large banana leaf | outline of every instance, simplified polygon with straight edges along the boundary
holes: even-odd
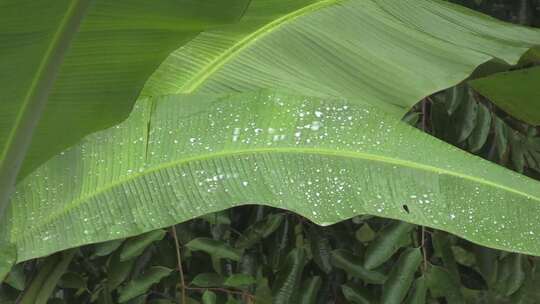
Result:
[[[354,102],[370,103],[388,112],[400,116],[420,99],[434,92],[451,86],[463,80],[480,64],[495,58],[514,65],[531,46],[540,45],[540,31],[508,24],[444,1],[432,0],[399,1],[391,0],[298,0],[290,1],[268,0],[254,0],[240,23],[205,32],[170,55],[150,79],[143,93],[152,96],[167,94],[199,92],[206,93],[234,92],[269,87],[278,87],[308,95],[344,97]]]
[[[17,245],[19,262],[70,247],[134,235],[187,220],[211,212],[243,204],[256,203],[287,209],[299,213],[319,224],[328,225],[363,213],[402,220],[451,232],[486,246],[526,253],[540,255],[540,183],[457,149],[399,121],[375,107],[342,100],[324,99],[262,91],[217,98],[179,95],[140,100],[130,118],[118,126],[92,135],[47,163],[20,183],[9,210],[9,240]]]
[[[30,141],[34,127],[37,123],[32,142],[22,169],[23,176],[42,162],[91,132],[108,127],[126,118],[145,81],[167,54],[207,27],[235,20],[242,14],[246,0],[161,0],[157,1],[129,0],[57,0],[53,1],[33,0],[2,0],[0,4],[0,103],[2,107],[0,117],[0,215]]]

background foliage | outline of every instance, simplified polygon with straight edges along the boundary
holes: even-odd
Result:
[[[153,231],[136,237],[81,247],[17,265],[0,287],[0,303],[146,303],[379,303],[540,303],[540,258],[488,249],[446,233],[395,221],[369,216],[360,216],[329,227],[320,227],[291,212],[259,206],[242,206],[206,216],[162,230]],[[420,129],[463,149],[534,178],[540,179],[540,137],[538,128],[515,120],[465,83],[424,99],[405,116],[404,120]],[[457,2],[509,21],[540,26],[540,1],[469,0]]]

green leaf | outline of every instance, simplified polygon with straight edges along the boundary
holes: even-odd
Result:
[[[21,166],[38,122],[41,116],[52,87],[71,41],[77,32],[84,16],[91,2],[90,0],[58,1],[50,5],[42,3],[11,1],[3,1],[0,5],[0,16],[1,24],[0,39],[4,42],[0,51],[2,93],[0,97],[2,101],[3,113],[0,122],[0,221],[4,216],[4,211],[7,206]],[[36,33],[33,37],[23,34],[25,29]],[[17,13],[23,11],[29,12],[25,14]]]
[[[23,304],[46,304],[49,298],[52,294],[58,282],[67,269],[77,250],[70,250],[46,258],[38,273],[27,287],[18,303]]]
[[[0,72],[2,115],[0,122],[0,219],[22,163],[21,176],[25,176],[45,161],[90,133],[114,125],[127,117],[138,94],[146,79],[167,55],[206,28],[234,21],[242,14],[248,1],[244,0],[221,1],[173,0],[161,0],[152,2],[125,0],[111,2],[104,0],[61,0],[50,3],[31,1],[5,0],[0,5],[0,38],[2,45],[0,52]]]
[[[116,252],[110,257],[107,270],[107,286],[110,291],[115,290],[121,283],[125,281],[131,272],[135,263],[136,259],[133,259],[125,261],[120,261],[120,252]]]
[[[201,219],[202,219],[213,225],[217,225],[221,224],[228,225],[231,223],[229,216],[224,212],[214,212],[216,213],[207,214],[202,216]]]
[[[126,261],[137,257],[142,254],[145,249],[153,242],[161,240],[166,234],[165,230],[158,229],[160,230],[155,230],[135,237],[127,240],[122,248],[120,255],[120,261]]]
[[[328,274],[332,271],[331,258],[331,254],[332,248],[330,244],[330,241],[324,230],[318,227],[310,227],[309,232],[310,244],[311,252],[314,261],[317,265],[324,273]]]
[[[20,291],[24,290],[24,289],[26,285],[26,276],[24,272],[24,264],[16,264],[11,270],[3,283],[7,284],[15,289]]]
[[[460,284],[460,275],[458,270],[457,265],[451,246],[450,242],[449,235],[443,232],[438,231],[433,233],[432,238],[432,242],[436,255],[440,257],[446,269],[454,282],[458,285]]]
[[[457,85],[445,91],[445,101],[444,103],[447,108],[447,113],[452,116],[454,113],[460,106],[463,102],[467,102],[468,92],[467,87],[461,84],[462,85]]]
[[[468,150],[471,152],[478,152],[485,144],[488,138],[491,129],[491,125],[492,117],[490,112],[485,105],[479,103],[477,113],[476,124],[468,140]]]
[[[404,303],[409,304],[426,304],[427,286],[426,278],[423,274],[422,276],[416,279],[414,283],[413,288],[409,293],[409,295]]]
[[[246,274],[234,274],[228,277],[227,277],[223,284],[223,285],[236,288],[245,287],[256,283],[256,279],[251,276]]]
[[[333,251],[332,252],[332,264],[336,267],[342,269],[352,276],[357,277],[363,280],[368,283],[381,284],[385,282],[387,278],[386,275],[376,270],[369,270],[365,268],[362,264],[362,259],[343,249],[338,249]]]
[[[320,289],[322,282],[321,276],[314,276],[304,280],[301,288],[300,297],[298,304],[316,304],[318,299],[317,295]]]
[[[2,282],[9,273],[11,269],[17,260],[17,249],[15,245],[10,243],[4,242],[0,240],[0,282]]]
[[[369,291],[359,286],[352,286],[352,284],[345,284],[340,287],[345,298],[346,299],[351,303],[360,304],[371,304],[376,303],[373,298],[373,297],[369,292]]]
[[[120,247],[125,240],[126,239],[115,239],[117,240],[113,240],[101,243],[94,245],[94,251],[92,257],[99,257],[106,256],[110,254]]]
[[[274,282],[272,288],[273,304],[282,304],[291,303],[295,293],[297,293],[300,286],[302,272],[306,262],[306,257],[303,249],[295,248],[287,256],[285,262],[280,269]]]
[[[120,290],[119,303],[124,303],[147,292],[149,288],[155,284],[159,283],[163,278],[169,275],[172,271],[171,269],[159,266],[154,266],[150,268],[140,276],[130,281],[125,287]]]
[[[191,282],[193,285],[201,287],[217,287],[222,286],[224,282],[224,278],[218,274],[214,273],[200,273],[195,276]]]
[[[430,291],[431,297],[444,297],[448,304],[461,304],[465,302],[461,293],[460,289],[460,285],[456,285],[456,282],[452,278],[450,274],[443,268],[438,266],[431,266],[428,271],[426,275],[427,284]]]
[[[235,247],[242,249],[246,249],[252,246],[257,243],[262,239],[266,238],[276,230],[282,223],[284,218],[283,214],[272,214],[263,220],[260,221],[247,228],[245,232],[239,237],[235,245]]]
[[[272,87],[282,88],[305,95],[344,97],[356,103],[370,103],[401,118],[410,107],[426,96],[461,82],[479,65],[495,57],[514,65],[530,47],[540,44],[540,30],[509,25],[459,6],[436,0],[423,0],[407,3],[391,0],[363,1],[307,0],[287,1],[275,0],[271,1],[253,0],[240,23],[205,32],[171,54],[149,80],[143,94],[149,96],[183,93],[227,93]]]
[[[215,293],[211,291],[207,290],[203,293],[202,299],[202,303],[205,304],[216,304],[217,302],[217,297]]]
[[[456,149],[371,107],[352,104],[344,100],[321,99],[269,91],[261,91],[216,98],[201,96],[172,96],[140,101],[130,119],[117,127],[89,136],[79,145],[54,158],[20,183],[10,209],[12,224],[9,228],[10,241],[17,244],[19,262],[68,247],[134,235],[188,220],[204,214],[248,203],[258,203],[290,210],[301,214],[318,224],[329,225],[359,214],[367,214],[397,219],[450,232],[483,245],[525,253],[540,254],[540,220],[534,220],[540,213],[540,187],[538,182]],[[373,241],[366,255],[366,265],[373,267],[387,260],[394,252],[401,236],[410,230],[411,225],[401,223],[395,233],[385,232],[387,238]],[[236,261],[241,253],[211,240],[196,240],[187,244]],[[140,145],[140,137],[150,139],[146,145]],[[84,168],[93,173],[72,174]],[[522,214],[529,214],[529,220],[523,221]],[[46,176],[48,187],[41,186]],[[78,223],[69,227],[62,223]],[[106,205],[108,212],[100,212]]]
[[[86,281],[80,274],[73,272],[67,272],[62,275],[62,276],[59,282],[58,281],[58,286],[61,288],[77,289],[86,288],[87,284],[86,285]]]
[[[469,82],[474,89],[511,115],[527,123],[534,125],[540,125],[540,107],[538,107],[538,101],[540,98],[540,90],[538,90],[538,84],[540,81],[540,67],[534,67],[527,69],[523,69],[495,74],[486,77],[473,80]]]
[[[355,235],[356,239],[361,242],[364,243],[370,242],[374,240],[376,236],[376,232],[370,227],[368,223],[364,223],[356,232]]]
[[[474,253],[478,268],[480,273],[484,279],[490,287],[494,284],[497,278],[497,274],[499,265],[497,257],[498,256],[498,252],[494,250],[480,246],[474,246]]]
[[[396,264],[392,269],[388,277],[383,286],[383,289],[381,301],[382,304],[399,304],[403,302],[414,280],[414,276],[422,260],[422,254],[419,248],[408,248],[402,252]]]
[[[272,304],[272,292],[268,284],[268,280],[265,278],[259,278],[258,280],[256,289],[255,294],[255,303],[258,304]]]
[[[498,117],[493,117],[494,131],[494,136],[495,140],[494,143],[497,154],[499,160],[503,162],[507,159],[509,150],[508,146],[509,128],[503,120]]]
[[[396,222],[392,222],[379,231],[376,239],[368,246],[365,254],[364,265],[365,269],[373,269],[381,265],[392,257],[402,245],[401,239],[408,234],[415,226],[405,222],[398,221]]]
[[[192,240],[186,244],[186,247],[194,251],[203,251],[215,257],[220,258],[230,259],[234,261],[239,261],[242,254],[242,250],[235,249],[223,241],[219,240],[215,240],[208,238],[199,237]]]
[[[476,126],[477,125],[478,105],[471,95],[470,90],[466,90],[467,94],[465,100],[460,105],[455,112],[453,117],[455,126],[457,133],[455,139],[458,143],[465,141],[471,134]]]
[[[525,273],[523,269],[522,260],[522,255],[518,254],[510,254],[500,261],[497,273],[497,279],[493,288],[505,296],[509,296],[515,293],[523,284],[525,280]]]

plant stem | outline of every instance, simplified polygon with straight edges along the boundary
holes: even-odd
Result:
[[[183,270],[182,266],[182,262],[180,248],[175,226],[173,225],[171,228],[171,233],[174,239],[175,243],[176,252],[177,258],[178,268],[180,276],[181,294],[181,299],[182,303],[186,303],[186,288]]]

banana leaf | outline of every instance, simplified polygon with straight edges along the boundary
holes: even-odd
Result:
[[[236,20],[244,10],[247,0],[222,1],[218,0],[161,0],[157,1],[129,0],[110,1],[102,0],[61,0],[49,1],[5,0],[0,3],[0,100],[2,106],[0,118],[0,219],[21,166],[21,176],[25,176],[40,164],[89,133],[112,126],[127,117],[140,91],[148,77],[169,53],[208,27]]]
[[[401,220],[450,232],[485,246],[518,252],[540,255],[540,245],[537,240],[540,230],[540,183],[446,144],[400,121],[376,107],[340,99],[329,99],[264,90],[221,97],[201,95],[175,95],[139,100],[130,118],[118,126],[86,137],[82,142],[50,160],[19,184],[9,211],[9,219],[2,228],[10,232],[8,240],[17,245],[19,262],[74,246],[136,235],[238,205],[255,203],[286,209],[300,214],[321,225],[329,225],[360,214],[368,214]]]

